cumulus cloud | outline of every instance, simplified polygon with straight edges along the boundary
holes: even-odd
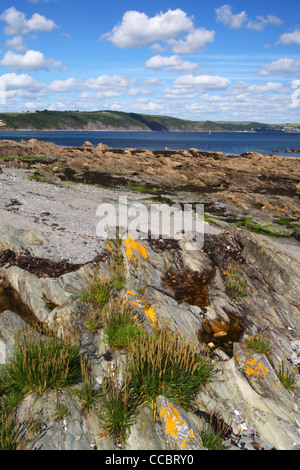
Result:
[[[9,36],[22,36],[29,33],[34,32],[48,32],[53,30],[58,27],[53,20],[48,19],[44,16],[37,13],[33,14],[31,18],[27,20],[24,13],[19,11],[14,7],[10,7],[3,12],[0,16],[0,19],[8,25],[4,29],[4,33]]]
[[[281,35],[277,43],[277,44],[290,45],[300,45],[300,30],[296,30],[293,32],[289,33],[285,33]]]
[[[185,75],[177,78],[174,82],[172,86],[165,90],[165,96],[169,98],[194,98],[200,93],[212,91],[217,91],[226,90],[232,82],[228,79],[224,77],[209,75],[200,75],[196,76],[192,75]]]
[[[283,22],[281,19],[273,15],[269,14],[265,17],[261,16],[257,16],[255,20],[248,20],[248,15],[246,11],[241,12],[236,14],[233,13],[232,6],[227,4],[215,9],[217,16],[217,21],[227,26],[232,29],[241,29],[245,25],[248,29],[256,31],[263,31],[265,27],[269,24],[277,26],[281,25]]]
[[[88,88],[95,89],[124,89],[136,83],[137,79],[133,78],[129,78],[117,75],[112,76],[106,75],[102,75],[94,79],[86,79],[85,84]]]
[[[217,15],[217,22],[220,22],[232,29],[240,29],[242,26],[247,20],[247,15],[246,11],[243,11],[239,13],[235,14],[233,14],[231,5],[226,4],[216,9],[215,10],[215,11]]]
[[[15,73],[8,73],[0,76],[0,83],[4,86],[6,91],[17,90],[23,91],[25,90],[35,92],[40,91],[43,86],[41,82],[35,80],[27,74],[21,74],[19,75]]]
[[[169,41],[175,54],[189,54],[194,53],[205,48],[207,43],[213,42],[215,38],[215,31],[212,30],[210,31],[204,28],[196,28],[183,39]]]
[[[165,57],[160,55],[156,55],[149,59],[145,64],[146,68],[156,70],[160,70],[165,68],[169,71],[176,72],[180,72],[190,70],[195,70],[198,68],[198,64],[187,61],[183,61],[178,55],[173,55],[169,57]]]
[[[275,61],[270,64],[264,66],[262,70],[258,73],[261,75],[277,75],[294,73],[299,71],[300,64],[300,60],[295,60],[287,58],[282,58],[276,61]]]
[[[280,26],[283,22],[281,19],[273,15],[268,15],[266,18],[259,16],[256,17],[256,20],[252,20],[248,22],[247,27],[249,29],[257,31],[263,31],[266,25],[271,24],[276,26]]]
[[[19,52],[23,52],[27,50],[27,48],[23,43],[23,36],[15,36],[12,38],[7,40],[5,44],[7,48],[14,49],[18,51]]]
[[[48,85],[48,90],[55,93],[61,93],[79,91],[79,89],[83,86],[83,82],[74,78],[67,78],[69,79],[61,80],[55,80]]]
[[[53,67],[62,67],[62,63],[53,59],[45,59],[44,54],[38,51],[28,50],[24,55],[18,54],[14,52],[10,51],[6,52],[3,59],[0,61],[0,65],[4,66],[12,70],[17,71],[35,71],[45,69],[43,70],[48,70],[50,66]]]
[[[102,35],[100,39],[105,39],[110,41],[116,46],[122,48],[130,48],[148,45],[156,52],[161,52],[166,49],[158,42],[161,41],[172,47],[174,53],[179,54],[190,54],[205,48],[207,43],[214,41],[215,33],[204,28],[195,28],[192,18],[188,17],[186,13],[179,8],[174,10],[169,10],[165,13],[161,12],[153,17],[149,17],[144,13],[136,11],[127,11],[124,15],[121,23],[113,28],[112,32]]]
[[[165,13],[161,12],[153,17],[149,18],[146,14],[136,11],[129,11],[125,12],[121,23],[113,28],[112,32],[106,34],[101,37],[110,41],[116,46],[122,48],[130,48],[145,45],[151,45],[160,40],[167,41],[176,37],[181,36],[185,33],[193,29],[193,20],[187,16],[188,15],[179,8],[174,10],[169,10]]]

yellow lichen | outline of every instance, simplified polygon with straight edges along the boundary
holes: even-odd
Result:
[[[145,315],[149,317],[151,322],[151,326],[154,326],[156,322],[156,317],[155,313],[154,308],[152,305],[149,309],[145,310]]]
[[[268,373],[268,368],[262,365],[259,361],[254,358],[251,360],[247,360],[244,366],[244,369],[246,373],[250,376],[266,376]]]
[[[124,244],[126,247],[126,255],[129,261],[130,260],[131,260],[136,263],[137,261],[135,256],[134,255],[134,251],[136,251],[145,259],[147,259],[148,255],[148,251],[147,251],[146,247],[144,247],[142,243],[133,239],[132,237],[129,237],[124,240]]]
[[[170,405],[166,405],[160,412],[160,417],[165,416],[165,427],[166,433],[170,435],[172,437],[178,437],[178,431],[177,427],[185,425],[186,423],[187,422],[183,421],[178,410],[170,403]]]

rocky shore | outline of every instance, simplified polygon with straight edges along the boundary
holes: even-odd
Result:
[[[20,142],[0,141],[0,308],[0,379],[14,357],[17,333],[39,321],[54,337],[66,340],[71,332],[77,335],[81,358],[86,358],[90,366],[90,396],[100,396],[88,405],[83,400],[86,383],[84,374],[73,386],[26,393],[15,406],[9,406],[9,393],[0,388],[0,418],[7,411],[26,449],[89,450],[203,450],[209,448],[205,439],[207,428],[220,435],[224,449],[245,450],[295,450],[300,448],[300,296],[300,199],[300,159],[250,153],[230,156],[197,150],[152,152],[138,149],[112,149],[100,144],[95,148],[87,142],[80,148],[62,148],[49,143],[32,140]],[[116,304],[130,306],[133,322],[154,337],[164,327],[195,344],[198,352],[207,354],[213,370],[212,376],[197,389],[192,406],[186,407],[182,401],[171,400],[170,395],[161,393],[154,403],[145,399],[136,409],[124,439],[109,433],[103,415],[105,401],[104,380],[113,370],[117,381],[126,375],[132,352],[129,346],[118,349],[109,342],[102,315],[113,311]],[[96,207],[105,202],[117,205],[119,196],[126,196],[131,203],[201,203],[205,206],[204,243],[191,252],[186,237],[178,241],[145,239],[136,244],[131,238],[103,240],[96,236]],[[109,280],[109,294],[104,305],[91,296],[96,278],[102,282]],[[67,412],[58,420],[58,413],[63,407]],[[291,378],[290,387],[284,380]],[[253,349],[252,342],[261,346]]]

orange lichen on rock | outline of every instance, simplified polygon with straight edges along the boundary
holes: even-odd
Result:
[[[148,252],[145,246],[140,242],[135,240],[131,237],[130,236],[124,240],[124,244],[126,248],[126,257],[129,259],[127,260],[131,260],[135,263],[138,261],[134,255],[135,250],[136,251],[146,260],[148,256]]]
[[[268,368],[262,365],[257,359],[253,358],[252,360],[247,360],[244,366],[244,369],[246,373],[250,376],[258,376],[256,377],[262,376],[266,376],[268,373]]]
[[[149,317],[151,322],[151,326],[154,326],[156,322],[156,317],[154,309],[154,307],[152,306],[146,310],[145,311],[145,315]]]
[[[178,409],[175,408],[172,403],[170,403],[160,410],[160,417],[164,417],[165,421],[164,427],[167,434],[173,438],[178,440],[178,445],[182,447],[180,448],[184,451],[189,441],[195,437],[192,429],[188,430],[188,426],[187,422],[183,420]]]
[[[144,314],[149,318],[151,322],[151,326],[154,327],[156,323],[156,316],[155,312],[154,307],[146,303],[145,304],[145,299],[139,299],[131,298],[130,300],[130,296],[136,296],[137,294],[133,292],[128,290],[123,301],[123,305],[127,303],[131,303],[134,307],[142,309]]]
[[[178,437],[178,426],[184,426],[187,422],[183,421],[178,410],[170,403],[170,404],[165,406],[160,412],[160,417],[165,416],[165,429],[167,433],[168,434],[172,437]]]

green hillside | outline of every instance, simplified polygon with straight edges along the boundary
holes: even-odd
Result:
[[[228,131],[273,130],[300,131],[300,124],[267,124],[256,122],[205,121],[195,121],[187,120],[166,116],[141,114],[107,110],[90,112],[74,111],[53,111],[45,110],[25,113],[0,113],[1,129],[62,130],[135,130],[158,131]]]

